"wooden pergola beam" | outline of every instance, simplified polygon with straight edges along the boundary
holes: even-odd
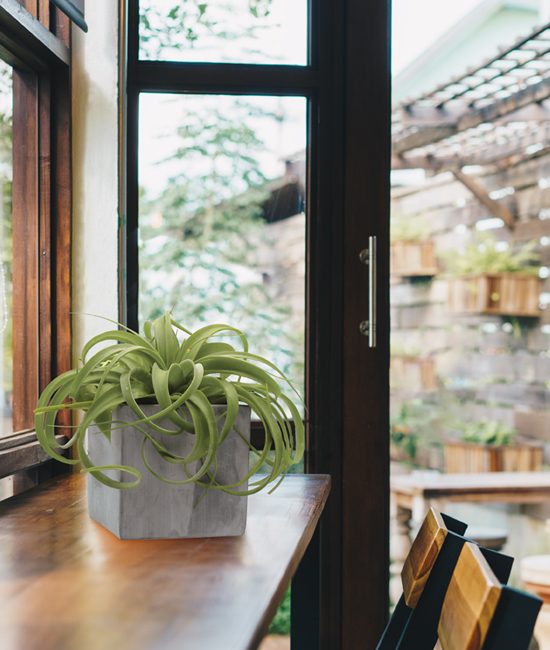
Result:
[[[436,173],[457,169],[470,165],[479,165],[483,166],[497,164],[504,161],[508,164],[516,164],[521,161],[547,153],[550,146],[550,129],[545,129],[540,133],[535,133],[498,144],[495,143],[477,151],[467,154],[451,156],[439,156],[435,155],[425,156],[392,156],[392,169],[396,170],[421,168]],[[531,146],[537,146],[532,152],[528,153]]]
[[[550,79],[545,79],[540,82],[527,87],[509,97],[494,102],[488,106],[477,109],[473,109],[464,113],[453,123],[449,123],[452,114],[444,106],[440,108],[415,108],[411,106],[403,110],[403,123],[413,126],[416,115],[420,126],[417,131],[393,142],[393,154],[398,155],[416,148],[437,142],[453,135],[487,122],[493,122],[532,104],[537,104],[550,97]]]
[[[482,187],[471,177],[465,174],[459,168],[453,171],[454,176],[486,207],[493,216],[499,218],[505,223],[508,228],[513,229],[514,225],[514,215],[502,204],[490,198],[486,190]]]

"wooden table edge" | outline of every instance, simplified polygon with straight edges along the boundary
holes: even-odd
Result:
[[[327,501],[331,488],[331,479],[330,475],[322,474],[304,474],[304,476],[310,476],[323,477],[325,480],[324,489],[314,515],[300,540],[300,544],[285,572],[282,577],[278,587],[273,596],[269,606],[264,615],[263,619],[258,625],[256,631],[246,650],[256,650],[264,637],[282,599],[286,590],[289,585],[312,538]]]
[[[270,604],[265,608],[254,629],[244,630],[238,647],[244,650],[255,650],[262,640],[291,580],[294,575],[315,531],[331,490],[331,476],[322,474],[299,475],[314,481],[319,485],[319,493],[314,500],[310,500],[310,518],[307,523],[291,554],[275,590],[270,589]],[[85,477],[78,473],[68,473],[54,477],[33,488],[0,502],[0,518],[3,512],[8,516],[21,507],[25,507],[36,497],[63,483],[70,483],[76,487]],[[75,494],[74,503],[80,502],[86,497]],[[250,499],[254,498],[253,494]]]

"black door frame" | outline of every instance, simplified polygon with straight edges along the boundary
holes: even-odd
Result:
[[[355,647],[374,648],[387,620],[389,557],[389,245],[390,94],[389,53],[390,0],[310,0],[310,63],[307,67],[138,61],[138,0],[127,0],[127,37],[125,169],[127,183],[123,281],[126,314],[120,314],[130,328],[137,328],[138,254],[138,105],[140,92],[272,95],[300,95],[308,98],[308,174],[306,383],[308,398],[308,442],[306,471],[332,474],[332,492],[320,526],[294,580],[292,606],[292,649],[344,650]],[[378,344],[372,349],[358,328],[368,314],[368,274],[358,255],[373,234],[378,240]]]

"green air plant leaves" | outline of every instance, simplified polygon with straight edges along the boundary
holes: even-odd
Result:
[[[161,481],[172,483],[152,470],[146,456],[154,451],[168,463],[183,465],[181,484],[191,483],[241,496],[255,493],[286,474],[291,466],[300,462],[305,448],[304,426],[299,412],[290,399],[281,393],[280,382],[291,384],[287,377],[269,361],[248,351],[248,342],[243,333],[227,325],[209,325],[192,333],[172,320],[170,311],[153,322],[146,323],[143,336],[131,331],[113,330],[94,337],[83,348],[81,368],[71,370],[54,379],[43,392],[35,410],[35,424],[38,441],[49,455],[65,463],[74,464],[79,460],[65,458],[56,451],[60,446],[55,437],[57,413],[66,410],[81,410],[85,415],[61,450],[75,445],[85,470],[104,485],[120,489],[130,489],[140,484],[141,474],[134,468],[121,465],[95,466],[84,449],[85,432],[93,422],[109,441],[114,430],[126,427],[127,423],[113,420],[113,410],[126,404],[139,418],[132,426],[143,434],[142,455],[146,467]],[[247,404],[263,423],[266,433],[264,449],[258,450],[246,441],[258,458],[253,468],[237,483],[223,486],[216,481],[217,451],[235,425],[239,404]],[[193,448],[187,457],[177,456],[150,435],[151,430],[170,437],[184,432],[196,436]],[[271,473],[255,481],[244,491],[236,489],[250,478],[265,461],[271,468]],[[224,333],[239,337],[243,350],[239,351],[227,343],[209,340]],[[226,404],[224,427],[219,435],[212,404]],[[121,470],[135,477],[134,481],[124,482],[107,477],[105,470]],[[146,417],[139,403],[156,403],[160,407],[157,413]],[[160,425],[166,418],[178,428],[174,431]],[[191,474],[187,465],[199,461],[200,468]],[[180,344],[173,327],[187,336]],[[268,459],[268,453],[273,444],[275,459]],[[294,421],[295,433],[293,437],[288,412]],[[96,352],[94,347],[109,344]]]

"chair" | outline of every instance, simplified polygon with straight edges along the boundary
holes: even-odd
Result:
[[[463,547],[454,571],[444,600],[438,629],[439,639],[443,650],[501,650],[526,650],[529,645],[538,613],[542,604],[540,599],[503,585],[494,573],[477,545],[468,541]]]
[[[438,638],[438,625],[444,600],[451,578],[464,544],[469,541],[464,536],[467,525],[453,518],[438,512],[432,508],[428,513],[413,544],[402,571],[403,594],[378,645],[376,650],[433,650]],[[513,561],[510,557],[488,549],[479,549],[502,584],[507,582]]]

